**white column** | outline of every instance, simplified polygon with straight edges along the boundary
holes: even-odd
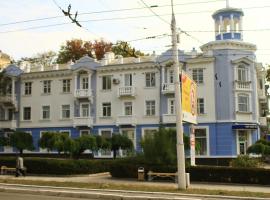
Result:
[[[164,66],[161,66],[161,73],[162,85],[165,83],[165,77]]]
[[[89,71],[88,74],[88,96],[91,96],[91,90],[92,92],[91,87],[91,75],[92,75]]]
[[[234,21],[233,14],[231,14],[230,17],[230,29],[232,36],[233,39],[234,37],[234,31],[235,33],[234,26]]]
[[[240,16],[239,25],[239,31],[241,35],[240,39],[242,40],[243,38],[243,34],[242,21],[242,16]]]
[[[223,40],[224,24],[223,22],[223,18],[221,15],[219,18],[220,28],[221,41],[222,40]]]
[[[16,101],[15,97],[16,99],[15,94],[15,79],[16,78],[12,77],[12,95],[11,93],[12,97],[12,103],[15,104],[15,99]]]
[[[77,82],[78,76],[76,72],[74,79],[74,95],[76,95],[77,86]]]
[[[218,21],[215,21],[215,28],[214,26],[215,30],[215,38],[219,33],[219,25]]]

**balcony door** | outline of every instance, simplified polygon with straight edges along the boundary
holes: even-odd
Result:
[[[124,79],[125,79],[124,82],[125,85],[123,86],[132,86],[132,74],[125,74]]]

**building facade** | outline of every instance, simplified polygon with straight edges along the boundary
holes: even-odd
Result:
[[[74,138],[84,134],[91,134],[109,137],[113,134],[118,133],[128,136],[133,142],[136,151],[141,152],[140,140],[147,134],[153,134],[161,125],[165,127],[175,127],[176,118],[175,114],[174,85],[174,74],[171,62],[172,49],[159,56],[154,55],[136,58],[125,58],[107,53],[101,62],[86,56],[74,63],[60,68],[57,65],[49,69],[40,68],[39,70],[32,71],[28,68],[23,71],[18,67],[11,65],[6,68],[7,75],[11,78],[12,88],[9,95],[1,95],[0,102],[1,122],[0,127],[4,134],[12,134],[12,130],[18,129],[32,134],[36,148],[35,152],[44,152],[38,146],[38,142],[43,132],[52,131],[66,132]],[[196,81],[198,87],[197,91],[198,123],[195,127],[195,136],[196,142],[200,148],[197,153],[197,157],[234,157],[240,154],[245,154],[248,147],[260,138],[260,133],[266,125],[265,110],[266,99],[264,82],[265,72],[261,64],[257,63],[255,56],[256,46],[243,41],[242,24],[243,11],[239,9],[228,8],[219,10],[213,14],[215,25],[215,40],[206,44],[201,47],[202,53],[197,53],[195,49],[188,53],[179,50],[179,61],[186,73]],[[184,123],[184,134],[190,134],[190,124]],[[111,152],[98,152],[97,156],[112,156]],[[5,147],[1,152],[9,152],[13,150]]]

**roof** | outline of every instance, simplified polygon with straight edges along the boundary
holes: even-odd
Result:
[[[5,68],[5,74],[9,76],[18,76],[23,73],[23,69],[22,71],[17,65],[11,64],[9,65]]]
[[[81,58],[77,61],[76,62],[76,63],[71,66],[72,71],[73,70],[76,70],[80,68],[85,68],[89,69],[94,70],[102,65],[94,59],[90,57],[87,55]]]

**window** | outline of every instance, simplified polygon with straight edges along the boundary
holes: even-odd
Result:
[[[203,69],[193,69],[192,72],[192,77],[195,82],[199,84],[203,83],[204,79],[203,81]]]
[[[62,133],[68,136],[69,138],[71,134],[70,130],[60,130],[60,133]]]
[[[207,155],[207,136],[206,129],[195,129],[195,141],[196,151],[196,155]]]
[[[50,94],[51,92],[51,81],[50,80],[47,80],[43,81],[43,93],[46,94]]]
[[[143,132],[142,138],[149,137],[153,137],[154,135],[157,131],[157,129],[144,129]]]
[[[50,106],[42,106],[42,119],[50,119]]]
[[[31,120],[31,107],[24,107],[23,110],[23,120]]]
[[[156,82],[155,79],[155,73],[153,72],[149,73],[146,73],[145,77],[146,79],[146,87],[155,87]]]
[[[102,90],[111,90],[111,76],[103,76],[102,79]]]
[[[89,115],[89,104],[81,104],[81,117],[88,117]]]
[[[70,91],[70,80],[68,79],[64,79],[63,81],[62,79],[63,89],[62,87],[63,91],[62,89],[63,93],[69,93]]]
[[[168,82],[172,84],[173,82],[174,84],[174,70],[169,70],[169,73]]]
[[[238,81],[245,82],[249,81],[248,80],[248,70],[245,66],[241,65],[237,67],[239,68],[237,70],[238,74]]]
[[[103,103],[102,105],[103,113],[103,117],[110,117],[111,115],[111,103]]]
[[[197,101],[197,113],[200,114],[204,114],[205,113],[204,104],[204,98],[198,98]]]
[[[238,111],[243,112],[249,112],[249,96],[245,94],[242,94],[238,96]]]
[[[173,99],[168,99],[168,114],[173,115],[175,114],[175,100]]]
[[[65,119],[69,119],[70,117],[70,105],[62,105],[62,118]]]
[[[132,74],[125,74],[124,77],[125,78],[124,82],[125,86],[132,86]]]
[[[24,94],[27,95],[31,95],[32,89],[32,82],[25,82],[24,85]]]
[[[151,100],[153,101],[146,101],[146,114],[147,116],[151,116],[155,115],[155,101]]]
[[[81,130],[80,132],[80,136],[87,135],[91,134],[90,133],[90,130]]]
[[[240,154],[246,154],[248,148],[251,144],[250,132],[246,130],[238,130],[237,133],[237,138],[238,136],[237,141],[238,141],[237,148],[237,153]]]
[[[124,115],[129,116],[133,115],[132,114],[132,102],[125,102],[124,105]]]
[[[82,89],[88,89],[89,84],[88,81],[88,77],[83,77],[82,80]]]
[[[121,134],[126,137],[132,141],[134,149],[136,147],[135,132],[135,130],[133,129],[123,129],[125,130],[121,130]],[[122,155],[124,156],[128,155],[128,151],[126,150],[122,150]]]

